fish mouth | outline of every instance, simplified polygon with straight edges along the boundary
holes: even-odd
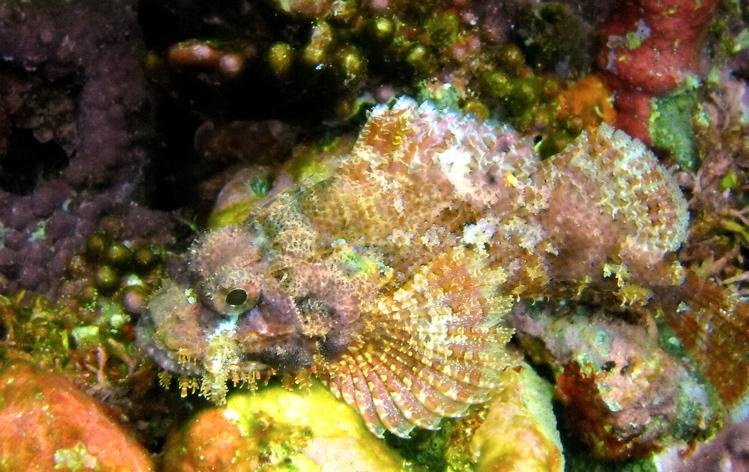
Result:
[[[158,367],[172,374],[189,377],[201,377],[213,374],[218,370],[241,377],[246,375],[271,369],[269,365],[260,361],[253,353],[243,352],[235,339],[237,319],[244,317],[255,317],[256,307],[234,316],[226,316],[199,302],[190,307],[189,315],[194,315],[193,319],[189,319],[184,323],[194,323],[199,335],[200,347],[185,343],[186,348],[176,349],[168,347],[164,340],[163,326],[157,326],[150,310],[146,310],[137,321],[136,328],[136,344]],[[165,333],[170,336],[175,333]]]
[[[144,354],[146,354],[157,366],[166,371],[174,374],[188,376],[197,376],[202,374],[202,370],[196,365],[190,362],[186,363],[180,361],[175,353],[167,348],[155,338],[155,333],[156,329],[153,322],[150,317],[148,311],[139,318],[136,327],[136,344]]]
[[[149,357],[159,368],[172,374],[189,377],[201,377],[209,374],[212,370],[209,366],[211,360],[207,359],[203,362],[197,362],[179,355],[173,351],[165,347],[152,336],[152,327],[147,327],[148,322],[139,321],[136,330],[136,342],[141,351]],[[240,362],[225,367],[230,373],[243,374],[249,374],[271,370],[270,366],[257,359],[255,355],[247,355],[242,358]]]

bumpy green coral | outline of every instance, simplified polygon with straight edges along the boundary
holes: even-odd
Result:
[[[667,96],[653,98],[649,127],[653,143],[657,147],[667,150],[683,168],[694,169],[699,159],[695,142],[693,120],[697,110],[699,85],[694,81],[688,81],[685,85]]]
[[[549,77],[541,76],[539,69],[547,69],[555,59],[562,64],[556,69],[583,72],[590,61],[591,34],[571,10],[557,2],[528,12],[516,38],[529,55],[529,65],[521,48],[511,42],[498,45],[482,28],[482,20],[474,21],[478,11],[468,2],[387,2],[387,6],[376,6],[363,1],[285,1],[269,2],[268,8],[254,10],[248,17],[259,26],[248,33],[245,26],[232,26],[233,18],[213,31],[214,36],[177,42],[164,53],[151,55],[148,62],[153,78],[171,88],[184,88],[189,96],[201,87],[216,88],[230,100],[236,89],[277,98],[279,109],[302,106],[314,114],[350,122],[361,117],[362,105],[384,100],[395,91],[418,92],[424,82],[447,76],[452,85],[460,90],[460,108],[485,118],[490,115],[508,122],[519,129],[544,137],[564,128],[555,97],[560,91],[559,85],[548,87]],[[578,129],[569,133],[568,141],[579,133]],[[246,96],[238,94],[238,108]],[[557,40],[556,34],[563,34],[565,39]],[[439,101],[438,96],[421,95]],[[557,152],[561,146],[551,146]]]
[[[130,375],[145,361],[133,347],[136,316],[144,308],[147,295],[160,283],[163,267],[160,263],[163,249],[144,242],[133,244],[114,237],[118,230],[113,229],[122,223],[121,218],[113,215],[103,219],[100,230],[88,237],[85,250],[70,259],[60,290],[61,294],[55,301],[21,291],[11,295],[0,295],[0,312],[7,334],[0,345],[0,350],[6,357],[21,357],[33,361],[36,365],[55,370],[72,378],[88,391],[108,399],[124,393],[131,380]]]

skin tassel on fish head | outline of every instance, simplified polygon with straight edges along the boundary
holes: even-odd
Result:
[[[670,175],[641,143],[605,125],[578,138],[570,147],[551,159],[541,162],[530,144],[508,127],[402,98],[390,106],[375,106],[352,151],[325,164],[332,170],[330,178],[293,185],[273,193],[252,209],[243,225],[218,228],[199,237],[186,256],[186,275],[167,281],[153,297],[137,331],[140,346],[165,370],[181,376],[183,390],[195,389],[214,401],[223,401],[229,380],[251,383],[276,373],[299,384],[313,374],[360,414],[371,431],[380,437],[386,430],[405,438],[414,427],[437,429],[442,418],[464,416],[471,405],[488,401],[499,386],[502,370],[519,362],[505,347],[512,333],[503,320],[518,299],[568,300],[601,293],[627,305],[647,306],[658,289],[682,286],[686,273],[672,257],[685,238],[688,220],[685,200]]]

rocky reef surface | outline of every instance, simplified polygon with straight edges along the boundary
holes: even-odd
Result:
[[[280,0],[210,2],[133,0],[0,1],[0,470],[539,470],[744,470],[749,462],[749,311],[747,171],[749,167],[749,11],[743,2],[667,0],[551,1],[521,0]]]

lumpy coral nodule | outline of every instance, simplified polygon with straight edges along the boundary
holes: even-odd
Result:
[[[166,444],[163,470],[176,472],[185,470],[206,471],[211,470],[234,471],[261,470],[345,470],[349,469],[382,472],[404,470],[405,461],[369,433],[353,410],[335,399],[324,387],[315,382],[308,391],[291,392],[278,385],[269,387],[255,394],[235,393],[228,398],[226,405],[204,410],[181,430],[173,434]]]
[[[100,404],[77,389],[71,381],[61,376],[41,371],[24,362],[15,361],[6,365],[0,373],[0,454],[0,470],[113,470],[139,472],[154,471],[155,467],[152,460],[144,448],[125,432]]]
[[[510,128],[402,98],[390,106],[375,107],[351,152],[332,156],[324,176],[273,190],[249,211],[245,224],[220,227],[199,237],[186,256],[186,271],[163,286],[153,297],[137,328],[140,345],[167,371],[178,374],[184,391],[193,389],[214,400],[223,401],[229,381],[253,383],[275,372],[302,385],[312,373],[361,414],[370,430],[381,436],[386,430],[405,438],[414,427],[437,429],[442,418],[463,416],[471,404],[486,402],[501,383],[502,370],[518,362],[504,347],[512,333],[503,320],[518,298],[559,297],[614,290],[613,300],[642,307],[654,295],[649,287],[680,285],[684,270],[664,258],[684,241],[687,221],[686,204],[671,176],[642,144],[604,125],[580,137],[555,158],[541,161],[530,146]]]

